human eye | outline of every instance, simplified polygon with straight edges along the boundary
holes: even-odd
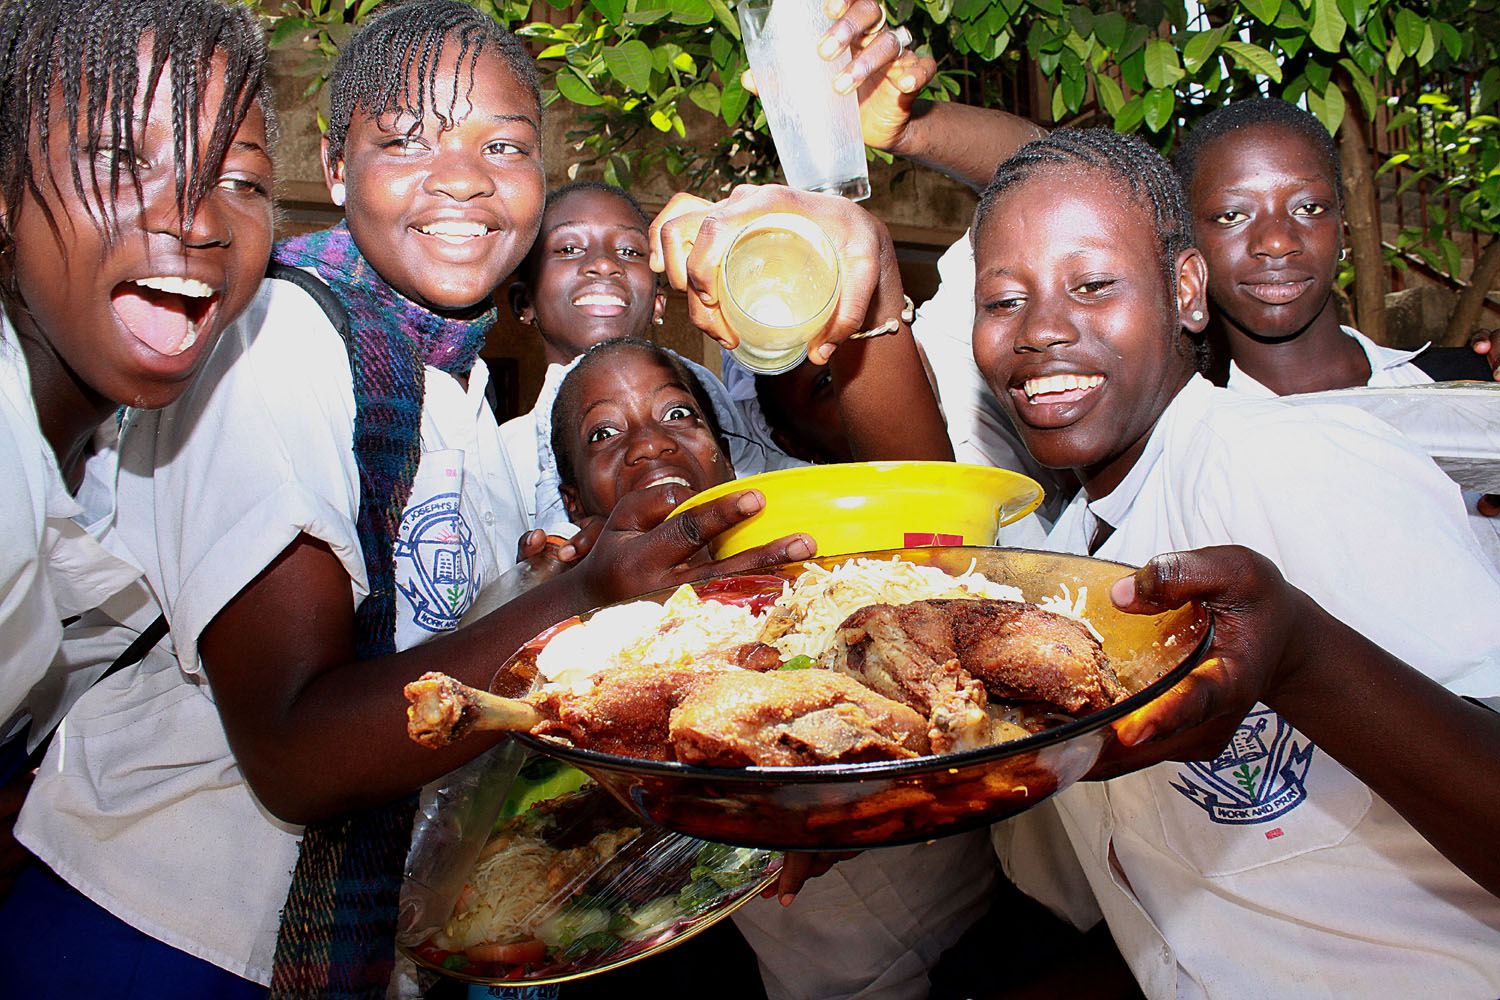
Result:
[[[619,255],[627,259],[635,260],[644,258],[646,255],[644,251],[634,246],[620,246],[617,251]]]
[[[110,168],[118,168],[126,171],[143,172],[149,168],[149,162],[140,154],[132,150],[126,141],[112,136],[104,136],[87,150],[89,157],[100,166]]]
[[[259,176],[240,172],[222,174],[217,183],[218,188],[231,193],[261,196],[266,196],[270,193],[268,186]]]
[[[490,155],[506,156],[523,155],[528,152],[527,147],[515,141],[508,139],[496,139],[486,145],[486,153]]]
[[[1079,283],[1075,288],[1078,293],[1085,296],[1096,296],[1106,291],[1116,284],[1116,278],[1090,278]]]
[[[1000,292],[987,298],[982,307],[985,312],[992,314],[1003,314],[1016,311],[1024,305],[1025,299],[1023,295],[1015,292]]]
[[[584,252],[583,248],[579,246],[574,242],[568,241],[557,247],[553,252],[562,257],[570,257],[575,256]]]
[[[1305,217],[1317,217],[1326,213],[1328,209],[1327,205],[1318,201],[1311,201],[1298,206],[1294,211],[1295,214]]]
[[[618,435],[621,432],[616,428],[606,425],[601,425],[588,432],[586,436],[586,441],[591,444],[596,444],[606,440],[611,437]]]
[[[663,420],[667,421],[689,419],[697,419],[697,412],[691,407],[686,404],[681,403],[677,403],[669,406],[663,414]]]
[[[1233,225],[1243,221],[1247,218],[1246,214],[1236,209],[1229,209],[1210,216],[1210,220],[1225,225]]]

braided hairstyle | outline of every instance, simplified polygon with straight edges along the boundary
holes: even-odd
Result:
[[[1216,109],[1205,116],[1188,134],[1174,155],[1173,163],[1180,177],[1184,191],[1190,190],[1198,159],[1207,148],[1219,138],[1242,130],[1264,125],[1278,126],[1304,136],[1323,157],[1341,210],[1342,204],[1341,167],[1336,145],[1332,136],[1318,118],[1305,110],[1285,101],[1273,98],[1255,98],[1234,102]]]
[[[1107,129],[1060,129],[1027,144],[999,165],[978,202],[970,241],[977,247],[979,233],[1003,193],[1045,170],[1087,171],[1113,178],[1127,192],[1130,199],[1150,215],[1157,245],[1158,266],[1167,294],[1167,301],[1175,303],[1176,262],[1180,254],[1193,246],[1191,222],[1183,187],[1175,171],[1160,153],[1136,136]],[[1194,365],[1202,372],[1210,362],[1207,338],[1194,337]]]
[[[649,229],[650,219],[636,197],[624,189],[617,186],[594,180],[577,180],[548,192],[543,208],[542,217],[561,199],[573,193],[581,191],[595,192],[620,199],[630,207],[645,229]],[[534,285],[541,260],[545,254],[541,238],[543,234],[539,232],[538,237],[517,269],[527,282]]]
[[[454,126],[457,101],[473,87],[473,69],[481,53],[490,52],[502,58],[516,80],[532,95],[540,115],[540,87],[537,66],[518,38],[493,18],[458,0],[418,0],[381,5],[376,15],[357,32],[340,53],[329,78],[330,111],[326,133],[329,160],[336,163],[342,156],[350,122],[356,111],[376,116],[406,113],[421,121],[429,108],[444,131]],[[468,74],[468,88],[454,87],[446,108],[438,107],[437,74],[449,42],[459,45],[454,76]],[[416,87],[411,77],[416,69]]]
[[[73,186],[94,222],[112,239],[119,233],[113,205],[123,178],[140,189],[133,122],[140,96],[152,94],[164,71],[169,75],[172,94],[177,206],[182,220],[191,218],[200,200],[212,189],[228,146],[254,101],[266,115],[268,138],[275,140],[274,108],[267,75],[264,28],[247,8],[214,0],[0,0],[0,194],[9,210],[0,221],[0,293],[15,304],[14,214],[29,192],[54,229],[58,226],[42,190],[58,190],[65,179],[48,175],[49,156],[55,142],[65,141]],[[197,127],[217,58],[223,59],[224,96],[207,138]],[[96,166],[83,171],[81,153],[101,148],[119,149],[106,172]],[[58,117],[66,120],[66,137],[53,135]]]
[[[608,364],[611,356],[622,350],[640,350],[673,373],[692,396],[721,453],[729,456],[730,450],[712,399],[700,380],[676,354],[653,343],[634,337],[616,337],[596,344],[581,356],[560,384],[551,412],[551,445],[561,486],[577,487],[577,475],[572,448],[578,415],[580,386],[584,375],[593,368]]]

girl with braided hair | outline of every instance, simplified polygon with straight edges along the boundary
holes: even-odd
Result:
[[[0,740],[5,740],[4,866],[17,855],[10,828],[29,777],[29,765],[10,778],[30,751],[34,759],[72,701],[142,632],[157,636],[137,562],[112,532],[118,434],[147,410],[165,406],[181,395],[256,296],[272,241],[272,117],[263,29],[245,9],[212,0],[8,0],[0,5],[0,373],[0,573]],[[22,996],[78,995],[66,983],[116,983],[120,968],[148,967],[172,950],[141,934],[95,934],[114,918],[52,874],[68,877],[94,900],[109,904],[106,883],[77,878],[71,863],[105,833],[79,829],[54,837],[21,821],[19,838],[51,867],[23,866],[1,912],[6,989]],[[181,953],[170,953],[173,980],[233,996],[237,978]],[[47,952],[63,939],[34,932],[46,926],[69,928],[69,941],[90,940],[86,952]],[[55,739],[40,769],[55,774],[65,740]],[[90,647],[104,618],[126,624]],[[92,788],[104,796],[130,796],[132,783]],[[84,651],[57,655],[64,636],[83,642]]]
[[[1048,467],[1074,468],[1083,487],[1049,532],[1048,546],[1142,566],[1162,552],[1224,546],[1155,562],[1115,593],[1120,605],[1143,611],[1190,595],[1197,569],[1219,627],[1210,659],[1163,703],[1117,726],[1120,744],[1087,781],[1001,827],[1008,870],[1022,888],[1084,925],[1102,915],[1147,997],[1419,995],[1438,983],[1451,995],[1491,996],[1500,988],[1500,880],[1486,834],[1500,819],[1500,715],[1464,699],[1500,697],[1500,585],[1475,554],[1458,489],[1423,453],[1357,409],[1250,398],[1215,387],[1197,372],[1209,279],[1180,187],[1166,161],[1139,140],[1110,131],[1062,131],[1027,145],[998,168],[975,213],[976,361],[1033,456]],[[1066,834],[1073,856],[1019,849],[1046,843],[1048,834]],[[1276,625],[1254,609],[1278,604],[1300,609]]]
[[[812,540],[797,534],[705,569],[694,561],[708,538],[761,509],[762,497],[749,490],[663,523],[685,492],[673,484],[635,494],[619,505],[573,568],[458,629],[459,621],[516,561],[515,542],[528,526],[475,359],[494,318],[493,294],[537,236],[543,202],[541,107],[535,68],[518,40],[477,8],[451,0],[385,4],[344,46],[332,71],[324,166],[331,199],[346,210],[343,224],[279,244],[253,326],[223,340],[194,386],[161,416],[130,428],[123,442],[118,525],[171,626],[173,648],[112,704],[151,707],[150,741],[99,725],[69,730],[68,779],[101,764],[154,774],[156,783],[131,803],[78,802],[67,781],[52,782],[35,824],[120,831],[76,864],[107,866],[122,916],[152,934],[285,996],[384,996],[394,967],[396,904],[418,790],[486,749],[483,744],[434,753],[407,739],[403,685],[432,669],[487,687],[498,665],[549,621],[676,582],[808,556]]]

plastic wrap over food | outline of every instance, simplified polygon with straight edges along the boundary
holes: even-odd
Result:
[[[1422,384],[1397,387],[1360,387],[1281,397],[1290,403],[1331,403],[1354,406],[1392,425],[1425,451],[1465,490],[1486,493],[1500,492],[1500,384],[1466,381]]]
[[[612,968],[665,948],[709,926],[752,897],[773,877],[781,855],[771,851],[724,846],[666,831],[634,815],[581,771],[543,755],[530,756],[508,741],[424,793],[403,885],[398,943],[419,966],[475,983],[553,983]]]

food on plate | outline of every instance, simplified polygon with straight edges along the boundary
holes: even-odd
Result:
[[[528,761],[513,786],[504,813],[485,844],[442,929],[413,949],[424,963],[472,977],[517,980],[545,980],[613,964],[656,947],[751,894],[769,874],[772,852],[723,846],[669,832],[639,819],[575,769],[542,756]],[[532,790],[570,789],[533,802]]]
[[[535,689],[523,699],[506,699],[469,689],[442,675],[428,675],[408,687],[410,732],[420,743],[439,746],[474,728],[524,730],[574,746],[622,756],[714,766],[789,766],[899,759],[978,748],[1033,733],[1067,718],[1105,708],[1126,696],[1094,631],[1076,612],[1084,595],[1061,594],[1045,607],[1019,600],[1020,593],[973,572],[954,575],[901,560],[854,559],[828,570],[812,563],[758,615],[754,601],[722,602],[730,593],[721,580],[706,598],[684,585],[661,604],[646,600],[600,610],[591,620],[556,630],[534,656]],[[765,594],[764,578],[755,578],[755,593]]]

